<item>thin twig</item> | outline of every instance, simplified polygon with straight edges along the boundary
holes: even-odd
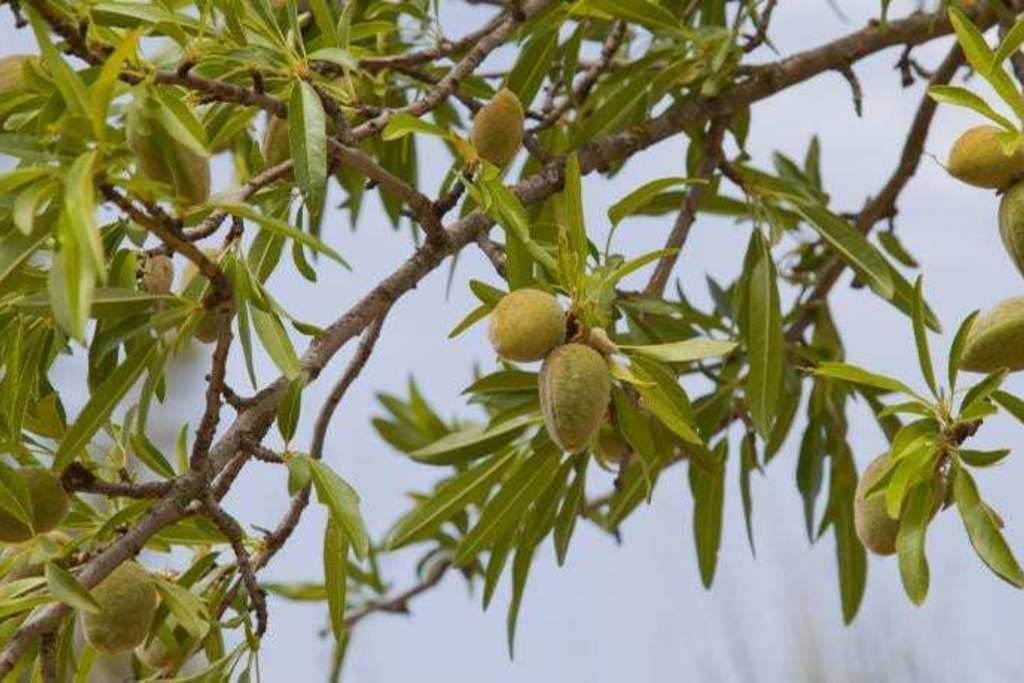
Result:
[[[862,117],[863,113],[863,91],[859,80],[853,68],[848,64],[843,64],[836,68],[842,76],[846,79],[851,88],[855,113],[858,117]]]
[[[584,69],[583,74],[574,87],[568,83],[567,87],[570,91],[565,98],[557,107],[553,107],[539,124],[530,131],[534,134],[557,123],[573,106],[581,108],[600,76],[608,70],[626,35],[628,24],[623,21],[616,21],[612,26],[602,46],[601,54],[599,59]]]
[[[76,492],[97,494],[109,497],[123,497],[139,499],[152,499],[163,498],[171,489],[173,485],[169,482],[146,482],[140,483],[108,482],[99,478],[82,464],[74,461],[62,472],[61,481],[65,489]]]
[[[224,535],[228,538],[236,557],[238,571],[249,595],[251,603],[256,612],[257,619],[256,636],[260,637],[266,632],[268,617],[265,593],[258,583],[250,556],[244,545],[244,532],[236,520],[229,514],[211,497],[207,496],[203,501],[204,513]]]
[[[504,251],[494,242],[490,238],[487,234],[482,232],[476,237],[476,242],[480,249],[491,263],[495,270],[501,277],[505,277],[507,260]]]
[[[344,622],[346,627],[351,629],[368,616],[377,613],[390,613],[407,614],[409,610],[409,603],[415,598],[439,584],[452,565],[447,561],[441,561],[431,566],[424,578],[408,589],[389,599],[377,601],[370,601],[351,614],[346,616]]]
[[[722,157],[722,142],[727,123],[720,118],[712,122],[703,145],[704,155],[697,177],[701,181],[691,186],[684,199],[672,230],[665,244],[665,249],[670,251],[660,258],[645,290],[647,296],[661,296],[665,289],[687,239],[691,227],[696,219],[699,207]]]

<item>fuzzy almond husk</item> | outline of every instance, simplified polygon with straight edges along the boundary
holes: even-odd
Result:
[[[103,653],[113,655],[132,650],[144,642],[148,634],[157,608],[158,596],[152,578],[145,568],[135,561],[127,561],[117,568],[90,592],[102,609],[99,613],[82,612],[82,622],[85,638],[94,648]]]
[[[995,126],[983,125],[970,128],[958,138],[951,150],[947,165],[949,173],[963,182],[978,187],[994,189],[1004,189],[1024,175],[1024,146],[1019,147],[1013,155],[1007,155],[997,136],[1003,131]]]
[[[142,285],[144,290],[150,294],[165,295],[170,293],[174,281],[175,271],[172,259],[162,254],[157,254],[146,259],[142,267]]]
[[[68,511],[69,501],[66,493],[57,477],[47,468],[30,466],[18,470],[27,490],[32,507],[31,517],[34,529],[30,528],[5,510],[0,509],[0,542],[17,543],[29,540],[36,534],[51,531],[62,522]]]
[[[873,460],[864,471],[856,488],[854,504],[854,519],[857,536],[868,550],[879,555],[893,555],[896,550],[895,544],[899,528],[899,520],[889,517],[886,507],[885,494],[879,494],[867,499],[866,494],[886,473],[890,464],[890,456],[886,453]]]
[[[1024,276],[1024,181],[1012,186],[1003,196],[1000,203],[998,218],[1001,237],[1006,250],[1020,273]]]
[[[593,453],[601,464],[610,468],[620,465],[627,460],[631,452],[631,448],[629,444],[612,423],[606,422],[600,426],[593,445]]]
[[[572,343],[560,346],[550,353],[543,364],[538,381],[540,403],[547,432],[554,442],[565,451],[575,453],[586,447],[604,419],[610,397],[611,380],[606,361],[600,353],[583,344]]]
[[[471,140],[480,157],[500,168],[508,164],[515,156],[521,146],[524,129],[524,110],[518,98],[510,89],[503,88],[485,105],[475,114],[471,134]]]
[[[967,372],[990,373],[1006,368],[1012,371],[1024,370],[1024,297],[1013,297],[1003,301],[981,315],[974,321],[965,343],[959,367]]]
[[[497,304],[491,314],[489,332],[489,338],[497,354],[508,361],[529,362],[543,359],[551,350],[564,341],[565,333],[565,316],[562,307],[553,295],[537,289],[522,288],[505,295]]]
[[[267,167],[275,166],[290,158],[291,154],[287,121],[277,116],[271,116],[267,125],[262,144],[262,153]]]
[[[192,150],[166,133],[157,119],[151,115],[143,101],[135,100],[128,109],[127,122],[127,144],[134,154],[140,171],[151,180],[166,184],[172,188],[179,199],[190,205],[201,204],[209,199],[211,180],[209,159]]]
[[[18,90],[25,87],[26,83],[25,70],[25,66],[26,62],[35,58],[28,55],[12,55],[0,58],[0,94],[4,94],[14,90]]]

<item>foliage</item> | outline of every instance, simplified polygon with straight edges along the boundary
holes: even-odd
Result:
[[[6,5],[38,42],[39,55],[0,62],[0,153],[14,162],[0,178],[0,444],[0,507],[5,516],[30,527],[32,505],[19,467],[51,468],[72,496],[71,510],[58,529],[5,549],[0,565],[0,675],[33,671],[46,680],[85,680],[98,653],[73,647],[77,616],[98,609],[90,589],[140,550],[174,553],[179,567],[152,579],[161,604],[133,663],[139,676],[176,679],[186,661],[200,662],[202,680],[253,680],[268,617],[265,595],[322,603],[341,659],[353,627],[373,612],[398,612],[455,569],[490,601],[503,574],[510,575],[509,651],[536,551],[549,541],[563,564],[579,522],[614,532],[651,496],[665,469],[686,463],[701,579],[710,588],[719,562],[728,459],[737,460],[745,526],[753,550],[751,475],[790,453],[810,540],[834,532],[842,618],[854,619],[867,585],[868,558],[853,525],[857,470],[846,413],[856,400],[868,404],[889,441],[890,469],[872,489],[899,523],[897,562],[909,599],[920,604],[930,588],[925,535],[937,509],[955,506],[976,554],[998,577],[1021,588],[1024,574],[1001,533],[1002,521],[982,497],[973,472],[1005,460],[1010,450],[973,451],[965,443],[998,410],[1024,421],[1024,400],[1003,391],[1004,369],[961,391],[958,367],[975,315],[959,326],[943,388],[929,352],[929,332],[941,329],[922,292],[903,273],[918,266],[891,229],[872,236],[876,224],[895,215],[897,199],[917,165],[937,101],[969,107],[996,123],[1008,154],[1020,145],[1024,98],[1005,65],[1024,43],[1024,22],[1010,25],[994,50],[983,35],[1014,3],[955,2],[901,19],[882,1],[879,23],[785,61],[762,61],[777,1],[526,0],[492,8],[493,19],[461,40],[437,39],[437,2],[295,1],[130,2],[23,0]],[[373,424],[383,441],[427,470],[429,479],[385,538],[371,538],[362,519],[359,494],[325,461],[324,437],[334,411],[371,356],[391,306],[430,272],[472,245],[495,265],[494,283],[466,282],[479,302],[450,337],[486,319],[505,293],[530,286],[568,303],[566,341],[591,344],[604,354],[613,383],[604,429],[627,444],[628,455],[614,461],[561,451],[543,426],[535,371],[503,360],[462,392],[478,418],[443,420],[411,381],[406,396],[378,395],[382,413]],[[951,82],[964,60],[956,49],[935,72],[893,178],[858,213],[833,206],[820,172],[822,148],[814,138],[799,162],[778,152],[771,168],[757,168],[746,152],[752,104],[826,70],[841,70],[860,97],[853,62],[895,44],[912,46],[955,32],[968,63],[999,95],[997,106]],[[366,196],[377,192],[394,226],[412,229],[411,257],[324,328],[297,320],[267,282],[288,265],[313,282],[324,269],[350,266],[337,248],[327,190],[335,184],[345,194],[345,220],[356,228]],[[828,302],[847,267],[866,294],[906,314],[925,390],[849,363]],[[750,234],[739,275],[731,282],[708,281],[711,308],[691,304],[692,292],[665,293],[692,224],[703,215],[730,216]],[[586,174],[619,174],[633,156],[677,133],[686,137],[686,171],[636,186],[611,207],[606,226],[585,226]],[[255,537],[219,506],[241,469],[256,458],[287,469],[290,510],[275,529]],[[208,382],[195,415],[183,416],[173,457],[153,443],[151,414],[167,399],[170,364],[193,344],[207,344]],[[504,87],[526,108],[525,162],[500,169],[480,158],[471,141],[471,115]],[[259,583],[258,573],[287,543],[312,496],[327,509],[322,583]],[[358,346],[315,423],[308,447],[297,437],[306,390],[346,346]],[[635,216],[671,216],[674,224],[662,250],[632,254],[626,230]],[[424,193],[417,155],[425,136],[442,142],[452,159],[436,199]],[[393,592],[381,560],[412,546],[419,553],[418,578],[409,590]],[[175,289],[147,284],[147,262],[167,255],[183,273]],[[224,380],[230,357],[244,362],[254,394],[240,397]],[[56,378],[55,362],[67,353],[87,359],[85,376]],[[204,186],[210,157],[230,158],[233,177]],[[71,383],[89,397],[82,410],[70,416],[58,387]],[[281,373],[273,382],[255,376],[253,355],[261,347]],[[593,464],[617,470],[614,489],[594,495]],[[514,46],[513,59],[489,74],[480,65],[505,43]],[[276,453],[262,444],[275,425],[287,447]],[[642,274],[646,288],[625,289]]]

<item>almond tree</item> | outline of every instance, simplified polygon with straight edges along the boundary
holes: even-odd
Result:
[[[0,180],[1,536],[0,675],[32,673],[45,681],[84,680],[99,653],[134,651],[138,676],[174,677],[187,661],[205,661],[207,680],[251,680],[271,614],[266,595],[323,600],[337,648],[336,680],[349,633],[370,614],[399,611],[454,572],[481,586],[485,606],[504,573],[510,575],[509,648],[534,554],[550,538],[561,564],[580,522],[614,533],[676,465],[688,468],[696,553],[705,586],[714,579],[721,534],[726,460],[737,458],[747,533],[752,525],[751,473],[770,466],[794,468],[810,539],[833,536],[843,620],[853,620],[865,590],[868,548],[895,556],[909,599],[922,602],[930,586],[924,539],[931,518],[954,506],[978,555],[999,577],[1020,588],[1024,577],[971,473],[1009,454],[969,449],[966,442],[1000,409],[1024,421],[1024,402],[999,388],[1008,372],[1023,369],[1024,304],[1012,302],[960,324],[942,387],[929,354],[928,332],[941,329],[893,227],[901,193],[915,175],[938,103],[972,108],[994,125],[965,139],[949,162],[953,176],[1003,192],[1001,226],[1010,255],[1023,264],[1015,182],[1024,174],[1020,141],[1024,29],[1017,0],[934,2],[907,16],[889,16],[882,0],[877,21],[833,41],[769,60],[773,17],[787,10],[776,0],[471,0],[491,7],[491,19],[461,38],[442,35],[432,2],[309,1],[97,2],[79,0],[6,0],[20,29],[34,34],[39,53],[0,61],[0,153],[15,160]],[[383,415],[373,423],[384,441],[434,472],[385,538],[370,538],[360,516],[358,494],[326,460],[325,434],[346,393],[369,362],[395,302],[466,249],[479,249],[494,266],[490,282],[454,280],[480,300],[451,336],[489,320],[499,360],[465,391],[478,420],[444,420],[412,384],[407,396],[381,396]],[[829,71],[841,73],[860,108],[859,60],[896,47],[904,86],[927,80],[905,140],[898,164],[862,208],[830,206],[814,139],[801,162],[777,154],[773,168],[757,168],[745,152],[753,104]],[[347,263],[333,242],[369,194],[378,194],[392,222],[412,231],[407,258],[376,284],[353,278],[363,297],[321,328],[295,319],[265,283],[288,258],[305,279]],[[923,388],[847,364],[829,301],[837,287],[853,282],[865,296],[904,312],[917,346]],[[750,237],[738,279],[711,285],[714,307],[702,310],[671,282],[693,225],[705,214],[733,216]],[[687,144],[686,173],[645,183],[615,202],[603,227],[583,224],[587,176],[616,174],[666,139]],[[273,530],[253,532],[220,504],[253,459],[287,469],[289,485],[290,508]],[[191,344],[205,345],[206,387],[192,414],[179,415],[177,452],[165,453],[152,442],[151,414],[167,398],[167,365]],[[330,512],[324,533],[322,586],[261,585],[260,573],[287,545],[314,496]],[[856,400],[870,405],[891,446],[860,484],[847,431],[847,408]],[[425,136],[441,139],[451,164],[437,196],[425,193],[417,173],[417,145]],[[635,253],[617,227],[635,215],[664,216],[669,235],[658,252]],[[423,558],[405,590],[388,591],[387,554],[412,545]],[[919,64],[914,48],[955,33],[959,41],[938,65]],[[179,548],[176,572],[146,572],[146,549]],[[88,359],[86,375],[54,377],[53,362],[67,352]],[[74,384],[90,397],[80,413],[69,416],[55,387]],[[954,83],[972,72],[989,82],[1001,100],[992,103]],[[327,373],[335,382],[324,405],[303,404],[304,390]],[[232,356],[245,360],[252,388],[228,386],[225,367]],[[230,155],[234,176],[211,185],[209,158]],[[588,468],[614,469],[614,488],[588,491]],[[261,347],[280,376],[257,378],[251,357]],[[326,189],[335,182],[347,199],[341,210],[325,206]],[[303,414],[315,424],[309,444],[295,436]],[[960,366],[984,377],[964,392]],[[628,291],[623,278],[646,274],[646,287]],[[264,444],[274,429],[288,446],[277,452]],[[512,62],[489,59],[503,45],[516,50]],[[799,412],[807,413],[803,434],[792,434]]]

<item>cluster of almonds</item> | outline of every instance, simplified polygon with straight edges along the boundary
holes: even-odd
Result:
[[[996,190],[1002,194],[998,215],[999,228],[1004,246],[1019,271],[1024,275],[1024,146],[1019,146],[1010,155],[999,138],[1006,133],[997,127],[984,125],[972,128],[961,135],[950,152],[947,168],[950,174],[963,182],[973,186]],[[1024,297],[1019,296],[1006,299],[982,314],[973,323],[963,350],[960,366],[964,370],[982,373],[992,373],[1004,368],[1014,371],[1024,370]]]
[[[994,126],[983,125],[969,129],[958,138],[949,155],[947,170],[952,176],[969,185],[999,191],[1002,195],[998,216],[999,228],[1004,246],[1019,271],[1024,275],[1024,146],[1017,147],[1010,155],[1000,139],[1005,132]],[[970,372],[991,373],[1005,368],[1014,371],[1024,370],[1024,296],[1007,298],[979,316],[971,326],[961,355],[960,368]],[[866,548],[879,555],[890,555],[896,552],[895,544],[900,522],[888,514],[884,495],[868,496],[868,491],[888,472],[891,462],[888,452],[870,462],[858,484],[855,499],[855,525],[858,536]]]
[[[537,289],[523,288],[509,293],[500,300],[491,314],[489,336],[496,353],[504,359],[516,362],[543,361],[538,381],[539,399],[546,429],[554,443],[566,452],[575,453],[591,446],[605,463],[620,462],[628,453],[628,447],[606,419],[611,391],[611,378],[605,356],[590,344],[579,341],[566,341],[567,317],[555,296]]]
[[[101,609],[97,612],[82,613],[83,633],[91,645],[100,651],[109,654],[118,654],[139,647],[146,638],[157,608],[157,592],[147,571],[133,560],[123,564],[90,591]],[[41,534],[46,534],[53,540],[68,539],[55,530],[68,515],[70,500],[59,479],[48,468],[27,465],[11,473],[20,478],[28,495],[31,525],[0,508],[0,543],[12,546],[29,541]],[[8,575],[8,579],[23,578],[43,575],[43,565],[30,562],[22,566],[13,568]]]

